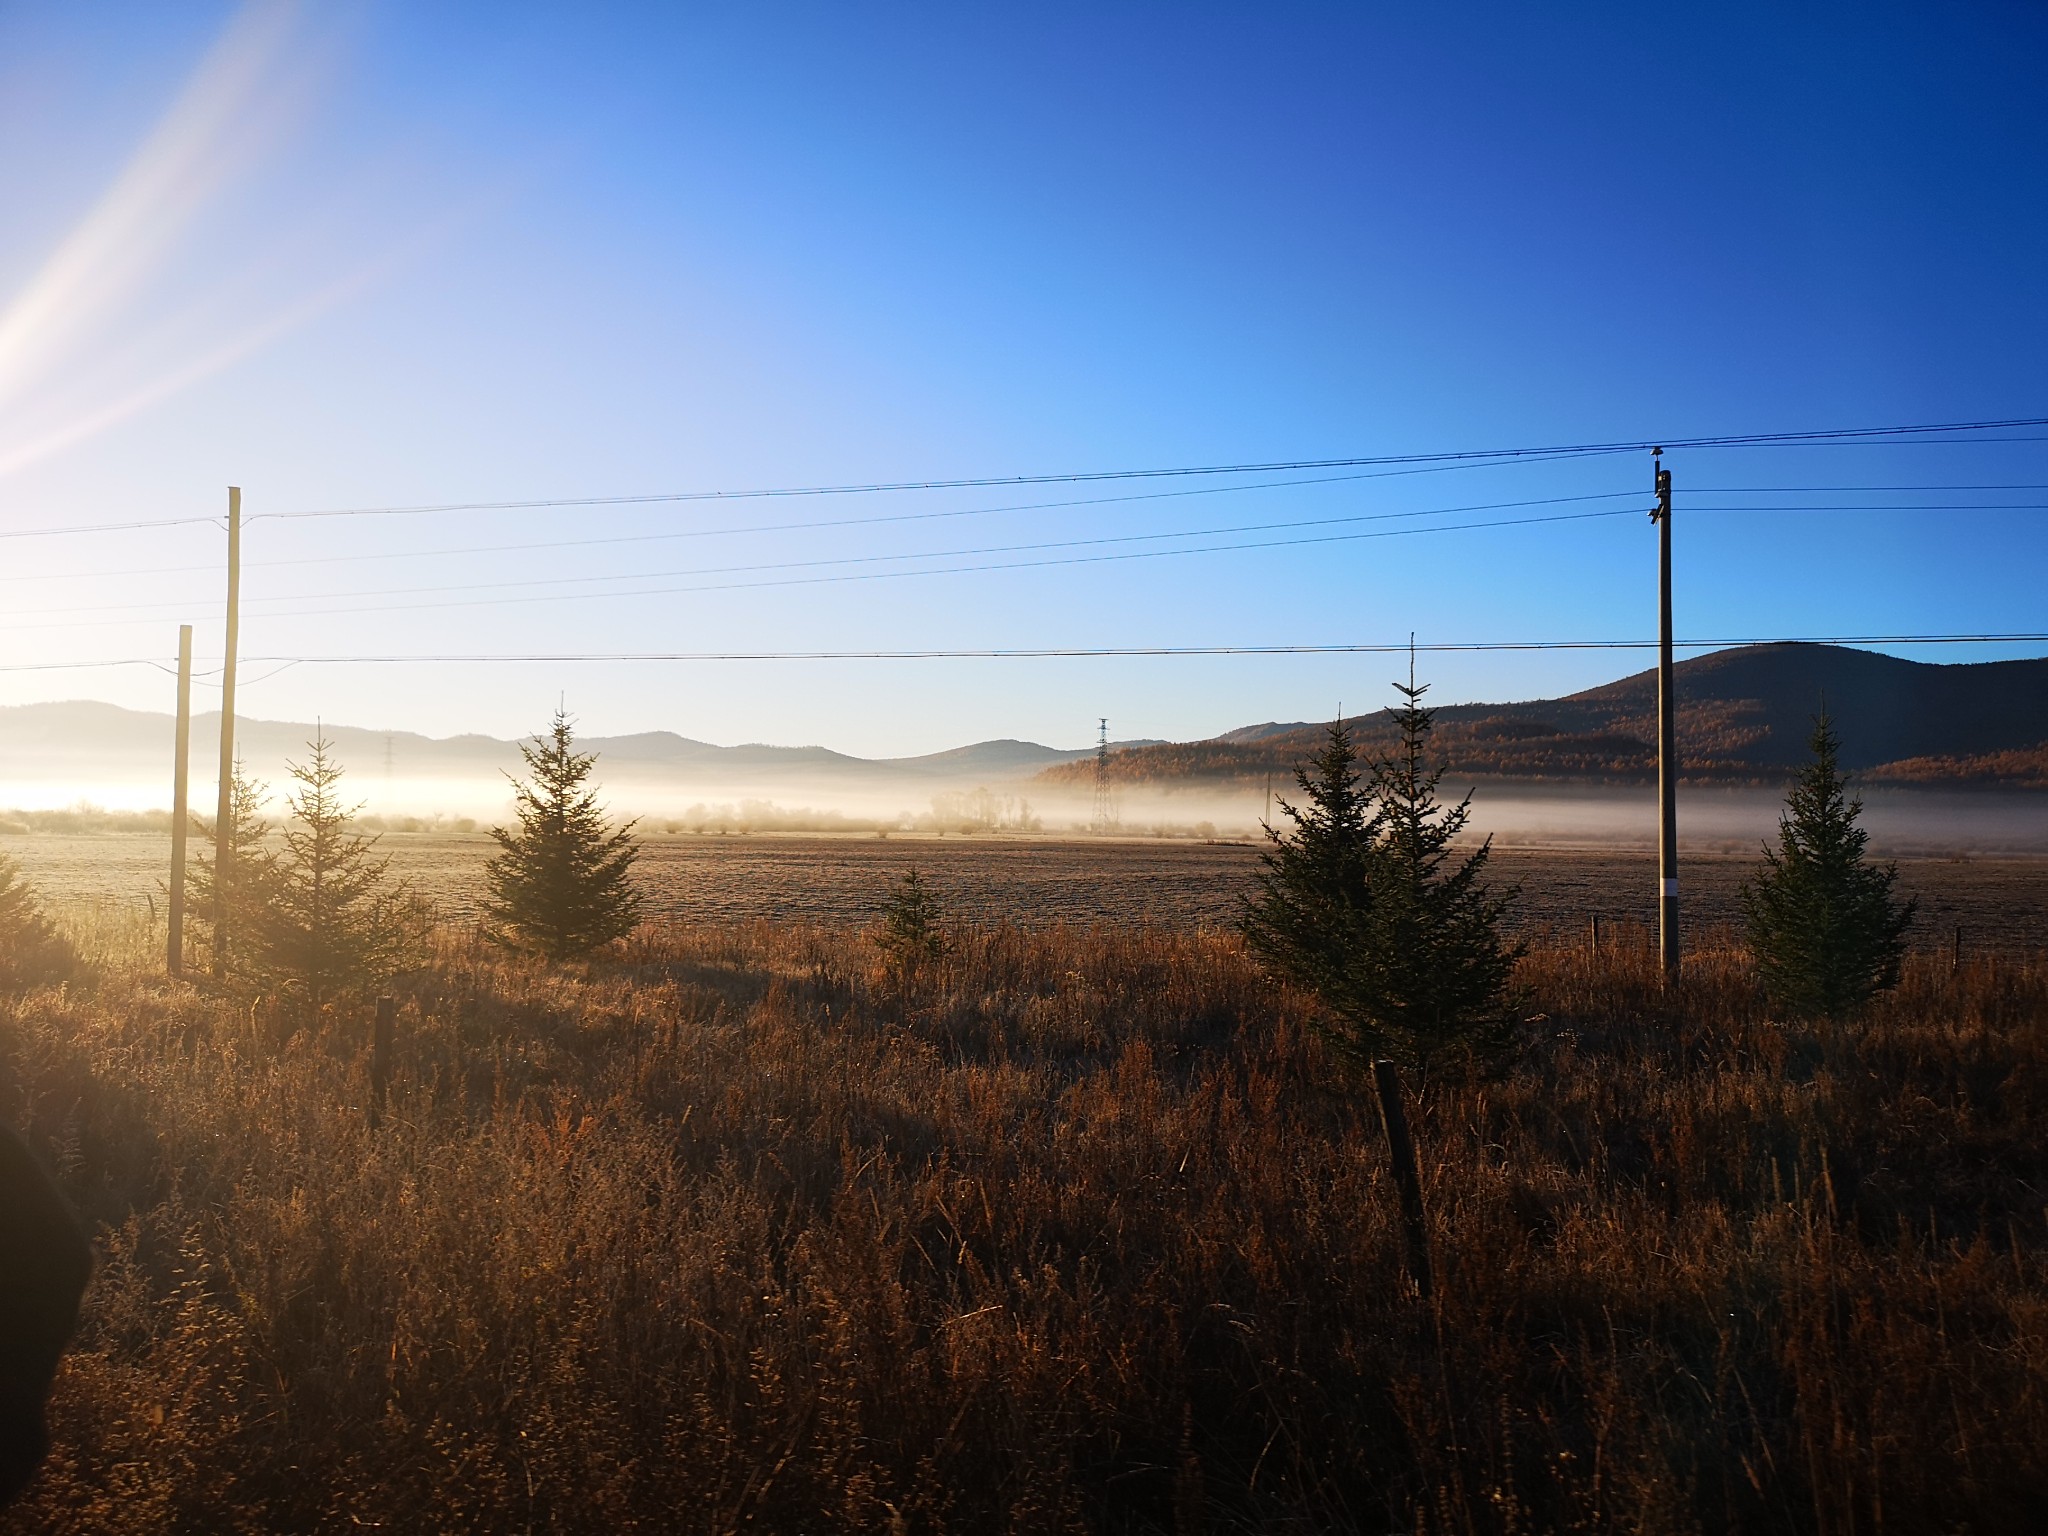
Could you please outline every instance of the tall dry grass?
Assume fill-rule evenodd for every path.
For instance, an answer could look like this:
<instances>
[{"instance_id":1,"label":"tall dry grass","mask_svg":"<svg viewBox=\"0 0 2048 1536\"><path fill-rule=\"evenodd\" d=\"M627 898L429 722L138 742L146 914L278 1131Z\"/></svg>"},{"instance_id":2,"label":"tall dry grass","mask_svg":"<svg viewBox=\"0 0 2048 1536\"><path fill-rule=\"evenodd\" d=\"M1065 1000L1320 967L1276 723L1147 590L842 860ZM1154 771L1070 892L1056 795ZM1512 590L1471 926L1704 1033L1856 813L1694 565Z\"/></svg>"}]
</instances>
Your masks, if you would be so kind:
<instances>
[{"instance_id":1,"label":"tall dry grass","mask_svg":"<svg viewBox=\"0 0 2048 1536\"><path fill-rule=\"evenodd\" d=\"M29 1132L101 1235L82 1333L55 1393L53 1463L0 1531L1197 1531L1987 1531L2021 1529L2048 1501L2048 967L2038 958L1912 963L1902 989L1861 1024L1824 1031L1769 1022L1733 950L1696 954L1683 995L1665 1000L1647 947L1539 949L1524 975L1546 1016L1521 1064L1493 1083L1432 1085L1419 1112L1441 1285L1433 1307L1403 1289L1393 1200L1369 1100L1335 1073L1294 1000L1264 985L1231 938L1139 931L973 930L906 996L853 935L760 926L648 929L614 960L552 972L451 937L403 999L395 1096L377 1131L366 1126L362 1019L336 1015L317 1028L133 968L0 1003L0 1112Z\"/></svg>"}]
</instances>

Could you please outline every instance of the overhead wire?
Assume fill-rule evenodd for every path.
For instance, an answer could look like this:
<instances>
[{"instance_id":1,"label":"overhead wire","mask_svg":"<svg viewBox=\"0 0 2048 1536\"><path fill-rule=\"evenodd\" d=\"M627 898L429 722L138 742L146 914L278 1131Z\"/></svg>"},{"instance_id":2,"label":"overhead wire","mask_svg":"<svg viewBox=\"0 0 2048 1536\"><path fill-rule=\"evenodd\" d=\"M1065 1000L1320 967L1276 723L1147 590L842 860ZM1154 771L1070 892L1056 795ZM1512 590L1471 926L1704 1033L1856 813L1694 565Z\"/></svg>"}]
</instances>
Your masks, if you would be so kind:
<instances>
[{"instance_id":1,"label":"overhead wire","mask_svg":"<svg viewBox=\"0 0 2048 1536\"><path fill-rule=\"evenodd\" d=\"M399 596L645 580L797 570L898 561L949 559L1143 542L1431 517L1641 496L1640 491L1620 491L1395 512L1361 513L1332 517L1048 541L1036 543L752 563L739 565L456 584L436 584L406 588L384 588L258 598L254 602L287 603L358 597ZM116 604L83 608L67 605L60 609L21 610L29 612L85 612L130 611L134 605ZM600 596L606 593L562 594Z\"/></svg>"},{"instance_id":2,"label":"overhead wire","mask_svg":"<svg viewBox=\"0 0 2048 1536\"><path fill-rule=\"evenodd\" d=\"M249 665L448 665L913 660L1117 658L1359 654L1653 650L1661 643L1654 639L1530 640L1526 641L1305 643L1300 644L742 651L454 653L301 656L259 655L242 658ZM1905 646L2048 643L2048 632L1988 632L1717 637L1674 641L1675 649L1693 650L1762 645L1882 645ZM63 662L0 664L0 673L97 669L134 666L164 667L161 657L131 657Z\"/></svg>"},{"instance_id":3,"label":"overhead wire","mask_svg":"<svg viewBox=\"0 0 2048 1536\"><path fill-rule=\"evenodd\" d=\"M1101 497L782 524L742 525L640 534L406 550L333 553L243 562L243 569L273 569L393 560L410 560L599 547L951 519L1027 511L1122 504L1143 501L1342 483L1386 477L1375 473ZM1882 486L1681 486L1684 496L1723 494L1953 493L2003 491L2048 491L2048 484L1994 484ZM210 573L220 570L217 560L203 564L0 574L0 583L10 582L108 578L118 576ZM1942 505L1903 504L1861 508L1832 503L1772 510L1829 511L1880 510L1916 511L2041 510L2038 506L1982 503ZM1731 510L1687 504L1684 511ZM1386 472L1399 475L1436 472L1428 469Z\"/></svg>"},{"instance_id":4,"label":"overhead wire","mask_svg":"<svg viewBox=\"0 0 2048 1536\"><path fill-rule=\"evenodd\" d=\"M1952 431L1979 433L2048 425L2048 417L1763 434L1726 434L1702 437L1496 449L1041 474L770 488L735 491L689 491L620 496L329 508L261 514L276 519L411 515L482 510L531 510L564 507L867 494L1174 477L1262 474L1338 468L1458 462L1498 462L1539 458L1586 457L1665 449L1754 446L1794 442L1846 442L1895 437L1905 439Z\"/></svg>"},{"instance_id":5,"label":"overhead wire","mask_svg":"<svg viewBox=\"0 0 2048 1536\"><path fill-rule=\"evenodd\" d=\"M216 516L191 516L186 517L23 529L0 529L0 538L13 539L46 537L210 524L217 527L225 527L224 519Z\"/></svg>"},{"instance_id":6,"label":"overhead wire","mask_svg":"<svg viewBox=\"0 0 2048 1536\"><path fill-rule=\"evenodd\" d=\"M379 559L411 559L645 543L702 538L822 530L986 516L1013 512L1067 509L1334 484L1429 473L1471 466L1454 465L1219 486L1214 486L1063 500L773 524L757 524L509 544L490 544L418 551L393 551L244 562L244 570ZM0 577L4 580L45 579L132 574L163 574L219 570L218 562L185 567L148 567L114 572L90 571L49 576Z\"/></svg>"},{"instance_id":7,"label":"overhead wire","mask_svg":"<svg viewBox=\"0 0 2048 1536\"><path fill-rule=\"evenodd\" d=\"M798 586L1120 562L1191 555L1305 546L1424 534L1518 527L1636 515L1637 508L1629 508L1523 518L1202 546L1181 549L1149 550L932 568L646 588L627 591L563 593L419 603L366 604L337 608L310 608L302 605L320 596L295 598L290 618L347 614L424 611L627 597L654 596ZM0 630L79 627L70 623L0 624ZM68 607L35 611L79 613L93 611ZM113 605L113 611L134 612L133 605ZM115 623L142 623L156 620L134 619Z\"/></svg>"},{"instance_id":8,"label":"overhead wire","mask_svg":"<svg viewBox=\"0 0 2048 1536\"><path fill-rule=\"evenodd\" d=\"M704 575L747 574L1077 548L1449 515L1467 512L1636 496L1636 491L1619 491L1399 512L1363 514L1022 544L755 563L654 572L604 573L582 576L416 586L250 598L249 603L293 605L294 614L319 615L390 611L743 589L861 579L972 573L1093 562L1089 560L1014 561L799 580L714 583L626 592L585 591L460 602L369 605L324 609L304 609L305 602L365 597L408 596L552 586L577 586ZM1499 520L1318 539L1261 541L1096 557L1100 560L1147 558L1279 547L1426 532L1449 532L1581 520L1606 513ZM1686 506L1688 512L1730 513L1944 511L2048 511L2048 503L1851 504L1762 504ZM32 614L140 613L155 605L118 603L14 610ZM0 629L74 627L60 624L0 624Z\"/></svg>"},{"instance_id":9,"label":"overhead wire","mask_svg":"<svg viewBox=\"0 0 2048 1536\"><path fill-rule=\"evenodd\" d=\"M2048 440L2044 437L1985 436L2048 426L2048 417L1754 434L1732 434L1529 447L1074 472L785 487L403 505L345 507L252 513L245 521L371 516L401 516L468 511L497 511L889 493L1185 477L1242 476L1313 470L1402 466L1458 466L1604 456L1644 451L1801 445L1826 446L1920 442L1986 443ZM39 537L217 523L218 517L183 517L116 523L0 531L0 538ZM1934 435L1954 432L1972 434L1950 440Z\"/></svg>"},{"instance_id":10,"label":"overhead wire","mask_svg":"<svg viewBox=\"0 0 2048 1536\"><path fill-rule=\"evenodd\" d=\"M393 560L411 560L600 547L963 518L1014 512L1098 506L1152 500L1341 483L1384 477L1377 473L1089 498L783 524L745 525L569 539L346 553L331 552L282 559L243 561L243 569L276 569ZM2048 484L2003 483L1995 484L1875 486L1681 486L1682 495L1767 494L1931 493L2048 491ZM2039 505L1991 503L1943 504L1884 504L1861 507L1832 503L1772 508L1721 508L1700 506L1688 500L1681 505L1686 512L1741 510L1841 511L1969 511L2044 510ZM203 564L0 574L0 582L99 579L130 575L168 575L218 572L218 561ZM1393 474L1432 473L1404 469Z\"/></svg>"}]
</instances>

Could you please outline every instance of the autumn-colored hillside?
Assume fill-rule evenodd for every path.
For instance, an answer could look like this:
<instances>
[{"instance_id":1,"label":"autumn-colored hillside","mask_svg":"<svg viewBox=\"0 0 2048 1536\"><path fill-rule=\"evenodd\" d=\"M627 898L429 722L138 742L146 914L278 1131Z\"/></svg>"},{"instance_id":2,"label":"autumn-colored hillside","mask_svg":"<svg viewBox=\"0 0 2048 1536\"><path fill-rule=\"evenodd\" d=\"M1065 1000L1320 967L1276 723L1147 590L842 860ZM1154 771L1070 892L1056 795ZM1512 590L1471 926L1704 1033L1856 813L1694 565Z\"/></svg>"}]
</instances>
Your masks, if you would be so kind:
<instances>
[{"instance_id":1,"label":"autumn-colored hillside","mask_svg":"<svg viewBox=\"0 0 2048 1536\"><path fill-rule=\"evenodd\" d=\"M1814 717L1824 704L1836 720L1846 765L1872 777L1912 783L1977 783L2035 787L2048 782L2048 659L1938 666L1837 646L1784 644L1736 648L1680 662L1677 668L1680 754L1687 779L1720 782L1777 781L1803 758ZM1521 703L1453 705L1439 710L1434 746L1455 773L1531 779L1645 780L1655 777L1656 675L1650 670L1564 698ZM1109 773L1118 783L1255 783L1286 780L1319 741L1323 725L1298 723L1246 727L1210 741L1130 748L1110 755ZM1391 745L1395 731L1383 712L1350 721L1367 752ZM1049 767L1038 776L1045 782L1092 781L1095 763L1084 759Z\"/></svg>"}]
</instances>

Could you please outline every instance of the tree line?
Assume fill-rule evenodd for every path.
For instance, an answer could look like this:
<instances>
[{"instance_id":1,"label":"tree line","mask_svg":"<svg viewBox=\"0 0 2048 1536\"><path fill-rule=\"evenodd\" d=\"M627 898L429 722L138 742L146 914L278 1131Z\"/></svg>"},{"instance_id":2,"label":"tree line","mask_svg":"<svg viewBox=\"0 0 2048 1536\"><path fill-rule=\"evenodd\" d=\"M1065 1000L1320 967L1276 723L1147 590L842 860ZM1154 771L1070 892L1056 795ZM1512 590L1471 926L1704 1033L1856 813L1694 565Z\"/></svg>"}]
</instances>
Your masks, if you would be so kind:
<instances>
[{"instance_id":1,"label":"tree line","mask_svg":"<svg viewBox=\"0 0 2048 1536\"><path fill-rule=\"evenodd\" d=\"M359 806L348 803L340 790L343 771L324 736L316 735L303 762L288 764L293 783L275 840L265 814L269 788L234 764L225 852L197 858L188 880L189 903L218 977L251 979L316 1009L426 963L433 924L431 908L377 851L378 837L357 829ZM629 933L640 919L643 899L631 876L638 849L631 822L613 827L588 782L596 755L577 752L570 719L558 710L547 734L520 746L528 774L512 777L516 825L490 829L500 848L487 865L482 931L493 943L558 961L586 953ZM195 822L196 829L212 840L213 827Z\"/></svg>"},{"instance_id":2,"label":"tree line","mask_svg":"<svg viewBox=\"0 0 2048 1536\"><path fill-rule=\"evenodd\" d=\"M1300 803L1285 800L1241 925L1247 945L1269 970L1315 997L1340 1055L1358 1069L1378 1100L1391 1149L1405 1142L1404 1082L1499 1069L1525 1031L1513 975L1523 949L1505 936L1504 922L1518 891L1487 884L1491 839L1462 854L1456 846L1471 820L1472 795L1448 805L1436 793L1444 770L1429 751L1435 716L1411 678L1387 718L1393 750L1368 757L1346 721L1333 722L1318 753L1295 770ZM426 963L434 918L426 902L393 872L342 793L343 769L317 734L304 762L291 764L284 822L274 838L264 813L269 790L235 763L224 860L199 856L189 874L188 906L217 976L247 979L317 1009ZM1812 757L1790 790L1776 845L1742 892L1744 924L1762 985L1776 1009L1800 1017L1843 1018L1895 983L1914 904L1895 899L1896 867L1872 864L1831 719L1822 711L1810 744ZM636 822L611 823L589 782L596 755L577 751L570 718L558 710L546 734L521 747L527 774L513 777L515 825L490 829L499 849L487 866L482 931L491 942L556 962L587 954L632 931L644 902L633 877ZM0 985L61 972L64 944L12 863L0 856ZM938 902L913 871L885 905L878 937L885 956L901 969L920 969L943 952Z\"/></svg>"},{"instance_id":3,"label":"tree line","mask_svg":"<svg viewBox=\"0 0 2048 1536\"><path fill-rule=\"evenodd\" d=\"M1419 1162L1409 1128L1404 1080L1499 1071L1519 1049L1527 1005L1512 979L1524 947L1507 939L1502 923L1517 892L1486 885L1491 838L1461 855L1454 846L1470 821L1473 794L1447 805L1436 794L1444 769L1430 760L1432 719L1412 672L1391 715L1393 750L1365 761L1343 719L1331 723L1321 750L1295 772L1302 803L1279 802L1288 827L1268 827L1262 873L1241 919L1246 944L1270 971L1311 993L1337 1055L1360 1073L1376 1097L1402 1213L1410 1278L1425 1296L1432 1281ZM1869 861L1860 801L1849 794L1833 723L1823 708L1810 741L1811 758L1789 791L1776 845L1740 892L1744 924L1763 990L1782 1015L1843 1019L1898 982L1914 902L1895 899L1896 867Z\"/></svg>"}]
</instances>

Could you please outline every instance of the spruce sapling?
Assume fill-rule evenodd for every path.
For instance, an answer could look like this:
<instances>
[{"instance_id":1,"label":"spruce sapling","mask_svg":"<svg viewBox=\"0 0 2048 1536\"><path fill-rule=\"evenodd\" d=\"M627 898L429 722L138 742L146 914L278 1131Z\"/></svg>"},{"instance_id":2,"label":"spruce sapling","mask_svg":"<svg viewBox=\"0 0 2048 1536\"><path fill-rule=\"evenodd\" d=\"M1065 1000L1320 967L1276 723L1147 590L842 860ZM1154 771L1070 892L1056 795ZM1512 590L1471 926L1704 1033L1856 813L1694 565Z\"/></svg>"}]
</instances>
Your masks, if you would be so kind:
<instances>
[{"instance_id":1,"label":"spruce sapling","mask_svg":"<svg viewBox=\"0 0 2048 1536\"><path fill-rule=\"evenodd\" d=\"M1853 1013L1899 980L1905 933L1914 917L1916 902L1895 900L1896 865L1877 866L1866 860L1868 833L1857 824L1863 805L1847 793L1847 776L1839 767L1839 741L1830 718L1823 709L1810 742L1812 757L1788 793L1776 850L1764 846L1764 866L1742 889L1741 900L1749 942L1767 995L1776 1006L1793 1016L1837 1019Z\"/></svg>"},{"instance_id":2,"label":"spruce sapling","mask_svg":"<svg viewBox=\"0 0 2048 1536\"><path fill-rule=\"evenodd\" d=\"M269 864L263 892L265 900L255 924L258 969L300 993L314 1010L416 964L423 955L426 925L423 907L409 889L389 879L388 860L375 854L378 839L351 830L359 806L344 805L338 789L344 770L330 755L331 744L317 735L306 763L288 765L297 787L287 796L288 817L281 831L282 847Z\"/></svg>"},{"instance_id":3,"label":"spruce sapling","mask_svg":"<svg viewBox=\"0 0 2048 1536\"><path fill-rule=\"evenodd\" d=\"M547 737L521 747L532 781L513 780L519 829L491 828L501 850L486 867L490 893L486 906L489 937L502 945L530 950L553 962L586 953L629 933L639 922L643 900L630 875L639 850L630 821L614 830L586 784L596 755L575 752L569 717L558 709Z\"/></svg>"},{"instance_id":4,"label":"spruce sapling","mask_svg":"<svg viewBox=\"0 0 2048 1536\"><path fill-rule=\"evenodd\" d=\"M1339 1053L1372 1078L1401 1207L1408 1270L1421 1295L1428 1297L1432 1283L1420 1171L1406 1110L1402 1068L1482 1064L1503 1055L1513 1043L1511 973L1523 949L1504 940L1499 928L1512 892L1495 896L1482 883L1491 842L1458 859L1451 846L1469 822L1471 797L1448 809L1435 798L1441 771L1427 766L1427 742L1433 719L1412 676L1395 716L1401 735L1396 753L1360 775L1356 750L1341 719L1331 725L1324 749L1295 776L1307 800L1302 807L1280 802L1293 831L1266 830L1270 841L1256 895L1246 906L1243 928L1249 948L1271 969L1313 992L1328 1010L1328 1033Z\"/></svg>"}]
</instances>

